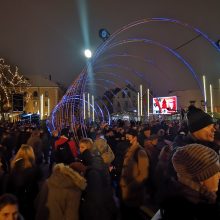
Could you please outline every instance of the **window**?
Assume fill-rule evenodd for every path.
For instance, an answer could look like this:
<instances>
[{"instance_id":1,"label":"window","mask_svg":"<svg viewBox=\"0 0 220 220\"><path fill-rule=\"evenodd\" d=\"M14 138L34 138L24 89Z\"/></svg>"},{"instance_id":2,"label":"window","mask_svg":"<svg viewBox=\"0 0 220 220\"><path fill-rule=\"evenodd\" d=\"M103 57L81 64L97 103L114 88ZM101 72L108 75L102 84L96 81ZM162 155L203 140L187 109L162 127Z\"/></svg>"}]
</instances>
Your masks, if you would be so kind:
<instances>
[{"instance_id":1,"label":"window","mask_svg":"<svg viewBox=\"0 0 220 220\"><path fill-rule=\"evenodd\" d=\"M33 97L36 98L38 97L38 92L36 91L33 92Z\"/></svg>"},{"instance_id":2,"label":"window","mask_svg":"<svg viewBox=\"0 0 220 220\"><path fill-rule=\"evenodd\" d=\"M48 101L46 99L45 104L46 108L48 105Z\"/></svg>"},{"instance_id":3,"label":"window","mask_svg":"<svg viewBox=\"0 0 220 220\"><path fill-rule=\"evenodd\" d=\"M49 92L47 91L45 91L45 97L49 97Z\"/></svg>"},{"instance_id":4,"label":"window","mask_svg":"<svg viewBox=\"0 0 220 220\"><path fill-rule=\"evenodd\" d=\"M37 101L33 101L33 106L36 107L38 106L38 102Z\"/></svg>"}]
</instances>

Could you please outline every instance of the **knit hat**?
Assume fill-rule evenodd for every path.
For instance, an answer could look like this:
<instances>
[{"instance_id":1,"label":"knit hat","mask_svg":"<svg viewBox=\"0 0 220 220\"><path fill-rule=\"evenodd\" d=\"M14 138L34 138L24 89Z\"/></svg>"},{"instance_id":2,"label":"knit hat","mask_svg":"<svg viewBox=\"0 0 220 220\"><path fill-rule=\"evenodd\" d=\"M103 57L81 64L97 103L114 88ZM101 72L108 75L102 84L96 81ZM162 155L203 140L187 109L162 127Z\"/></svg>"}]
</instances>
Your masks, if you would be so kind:
<instances>
[{"instance_id":1,"label":"knit hat","mask_svg":"<svg viewBox=\"0 0 220 220\"><path fill-rule=\"evenodd\" d=\"M204 181L214 175L220 171L219 158L219 157L215 151L210 148L207 147L199 144L191 144L178 148L177 150L174 154L172 158L172 162L175 169L179 177L187 178L196 182Z\"/></svg>"},{"instance_id":2,"label":"knit hat","mask_svg":"<svg viewBox=\"0 0 220 220\"><path fill-rule=\"evenodd\" d=\"M199 130L209 125L214 123L212 117L208 114L204 112L204 111L200 109L195 107L196 106L190 106L188 109L187 115L188 123L188 127L190 132L194 132Z\"/></svg>"}]
</instances>

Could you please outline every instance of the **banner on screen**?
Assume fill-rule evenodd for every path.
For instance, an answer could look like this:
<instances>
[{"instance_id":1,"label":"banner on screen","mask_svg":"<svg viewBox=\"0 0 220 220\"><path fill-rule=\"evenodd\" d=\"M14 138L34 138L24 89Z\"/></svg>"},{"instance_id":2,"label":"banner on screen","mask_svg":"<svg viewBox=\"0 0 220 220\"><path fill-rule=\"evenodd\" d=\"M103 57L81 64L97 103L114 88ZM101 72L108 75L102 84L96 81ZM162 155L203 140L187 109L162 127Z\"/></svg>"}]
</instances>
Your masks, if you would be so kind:
<instances>
[{"instance_id":1,"label":"banner on screen","mask_svg":"<svg viewBox=\"0 0 220 220\"><path fill-rule=\"evenodd\" d=\"M168 97L157 97L153 98L153 114L172 114L176 112L177 110L177 97L175 96L170 96Z\"/></svg>"}]
</instances>

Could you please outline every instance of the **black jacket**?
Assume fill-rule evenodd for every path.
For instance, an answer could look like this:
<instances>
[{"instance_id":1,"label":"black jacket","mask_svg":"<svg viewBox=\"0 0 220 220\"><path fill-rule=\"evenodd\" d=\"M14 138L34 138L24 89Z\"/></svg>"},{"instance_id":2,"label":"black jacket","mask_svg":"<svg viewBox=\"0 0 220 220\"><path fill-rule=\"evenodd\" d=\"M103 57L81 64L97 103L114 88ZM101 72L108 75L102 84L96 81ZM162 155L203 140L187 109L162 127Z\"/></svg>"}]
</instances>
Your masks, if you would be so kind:
<instances>
[{"instance_id":1,"label":"black jacket","mask_svg":"<svg viewBox=\"0 0 220 220\"><path fill-rule=\"evenodd\" d=\"M83 152L82 157L83 163L87 166L87 170L85 176L87 183L87 187L83 193L81 207L81 214L82 220L111 220L115 219L116 211L116 207L114 202L112 190L111 185L110 176L107 165L103 162L102 158L98 154L92 153L88 150Z\"/></svg>"},{"instance_id":2,"label":"black jacket","mask_svg":"<svg viewBox=\"0 0 220 220\"><path fill-rule=\"evenodd\" d=\"M18 199L19 203L19 209L21 213L24 217L26 219L34 219L35 212L34 209L34 201L39 191L39 183L42 178L43 175L41 169L35 166L28 168L24 168L23 165L23 159L22 159L17 162L15 166L11 172L8 177L7 183L6 192L14 194Z\"/></svg>"},{"instance_id":3,"label":"black jacket","mask_svg":"<svg viewBox=\"0 0 220 220\"><path fill-rule=\"evenodd\" d=\"M210 219L215 220L220 220L220 208L219 204L215 201L213 193L203 192L198 192L174 180L167 188L166 192L161 196L160 210L161 210L162 220L206 220Z\"/></svg>"}]
</instances>

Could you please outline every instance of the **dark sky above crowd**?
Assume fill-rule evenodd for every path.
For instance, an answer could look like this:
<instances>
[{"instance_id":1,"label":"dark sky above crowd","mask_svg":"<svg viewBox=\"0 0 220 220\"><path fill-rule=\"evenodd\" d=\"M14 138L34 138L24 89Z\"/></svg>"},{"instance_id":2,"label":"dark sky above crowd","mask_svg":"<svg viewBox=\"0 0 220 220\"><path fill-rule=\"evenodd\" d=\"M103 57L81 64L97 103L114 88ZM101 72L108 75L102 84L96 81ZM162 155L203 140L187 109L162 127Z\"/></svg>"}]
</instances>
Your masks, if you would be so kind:
<instances>
[{"instance_id":1,"label":"dark sky above crowd","mask_svg":"<svg viewBox=\"0 0 220 220\"><path fill-rule=\"evenodd\" d=\"M220 15L219 11L220 7L220 0L214 0L205 1L197 0L94 0L28 0L10 1L0 0L0 25L1 29L0 38L0 56L6 59L10 65L17 65L24 75L29 75L38 74L46 76L50 74L53 80L63 83L68 87L71 83L82 70L86 64L86 60L83 54L83 50L88 46L94 51L103 43L98 35L98 31L102 28L105 28L112 34L124 26L135 21L146 18L172 18L186 23L198 28L208 35L212 40L217 41L220 37ZM179 32L178 27L169 29L169 35L164 35L165 42L163 42L163 34L160 33L161 27L158 25L150 30L150 39L154 36L157 41L167 45L173 49L180 47L179 52L184 52L187 61L198 71L200 75L204 72L208 74L220 74L219 52L214 51L211 47L207 47L207 42L201 40L197 35L199 33L191 33L187 36L182 38L177 41L178 35L182 35L187 31ZM158 50L152 52L152 57L148 56L147 59L157 60L159 69L164 69L164 63L159 63L163 58ZM172 81L172 75L179 66L175 64L174 58L169 58L167 65L172 66L172 60L174 63L174 70L167 69L167 79ZM186 51L195 41L200 43L195 46L198 50L193 49ZM129 34L129 38L136 37L137 30ZM147 77L153 84L155 79ZM147 26L145 32L145 38L147 35ZM159 70L158 74L162 74L164 72ZM170 85L171 89L179 89L174 88ZM120 53L120 47L117 52ZM158 87L159 83L154 85Z\"/></svg>"}]
</instances>

